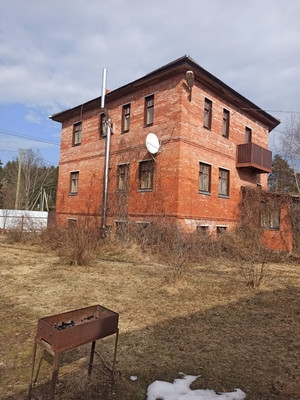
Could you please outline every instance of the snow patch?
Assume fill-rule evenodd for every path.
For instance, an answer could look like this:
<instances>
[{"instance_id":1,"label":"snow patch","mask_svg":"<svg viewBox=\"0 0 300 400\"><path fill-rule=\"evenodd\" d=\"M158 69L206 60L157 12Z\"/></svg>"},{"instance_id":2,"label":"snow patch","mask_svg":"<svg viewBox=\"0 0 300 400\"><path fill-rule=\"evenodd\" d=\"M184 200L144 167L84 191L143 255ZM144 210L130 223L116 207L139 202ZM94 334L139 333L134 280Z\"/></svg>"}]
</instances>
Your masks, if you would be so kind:
<instances>
[{"instance_id":1,"label":"snow patch","mask_svg":"<svg viewBox=\"0 0 300 400\"><path fill-rule=\"evenodd\" d=\"M205 389L207 390L198 389L194 390L190 389L190 386L199 376L186 375L182 374L182 378L175 379L173 383L162 381L155 381L149 385L147 393L147 400L241 400L245 399L246 395L241 389L237 389L233 392L223 393L218 394L211 390Z\"/></svg>"}]
</instances>

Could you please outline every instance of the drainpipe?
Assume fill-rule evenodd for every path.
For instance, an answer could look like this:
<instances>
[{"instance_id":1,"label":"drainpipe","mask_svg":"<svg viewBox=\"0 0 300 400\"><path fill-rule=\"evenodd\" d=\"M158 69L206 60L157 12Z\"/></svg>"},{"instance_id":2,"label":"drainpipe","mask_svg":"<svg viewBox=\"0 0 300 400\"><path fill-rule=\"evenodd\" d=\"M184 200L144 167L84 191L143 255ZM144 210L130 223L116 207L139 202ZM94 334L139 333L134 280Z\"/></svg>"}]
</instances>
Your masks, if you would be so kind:
<instances>
[{"instance_id":1,"label":"drainpipe","mask_svg":"<svg viewBox=\"0 0 300 400\"><path fill-rule=\"evenodd\" d=\"M107 203L108 182L109 162L110 148L111 126L110 120L108 117L105 122L106 132L106 136L105 159L104 176L103 195L102 211L101 228L101 233L102 237L106 237L106 230L107 226L106 225ZM103 70L102 92L101 99L101 108L104 109L105 107L106 80L106 67Z\"/></svg>"}]
</instances>

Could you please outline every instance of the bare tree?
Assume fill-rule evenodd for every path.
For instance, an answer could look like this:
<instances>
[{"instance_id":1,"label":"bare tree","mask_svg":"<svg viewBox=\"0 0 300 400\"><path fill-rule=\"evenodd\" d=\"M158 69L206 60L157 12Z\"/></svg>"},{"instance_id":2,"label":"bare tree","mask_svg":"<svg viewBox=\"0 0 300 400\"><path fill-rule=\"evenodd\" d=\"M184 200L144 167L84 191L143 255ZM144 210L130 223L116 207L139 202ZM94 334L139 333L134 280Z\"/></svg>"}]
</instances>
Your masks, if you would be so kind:
<instances>
[{"instance_id":1,"label":"bare tree","mask_svg":"<svg viewBox=\"0 0 300 400\"><path fill-rule=\"evenodd\" d=\"M37 154L31 149L24 151L24 154L22 164L22 176L23 180L22 185L24 196L24 206L26 210L29 209L30 205L33 200L35 196L36 192L44 182L47 175L47 170L44 169L44 163L38 152Z\"/></svg>"},{"instance_id":2,"label":"bare tree","mask_svg":"<svg viewBox=\"0 0 300 400\"><path fill-rule=\"evenodd\" d=\"M286 159L291 167L293 171L297 191L300 195L300 122L299 118L294 115L292 115L283 136L281 140L282 151Z\"/></svg>"},{"instance_id":3,"label":"bare tree","mask_svg":"<svg viewBox=\"0 0 300 400\"><path fill-rule=\"evenodd\" d=\"M21 209L29 210L34 205L34 201L42 188L52 189L52 191L56 188L57 176L57 170L53 167L47 168L39 153L34 151L31 148L23 151L22 161L20 166L20 160L16 159L11 162L8 162L3 169L2 189L0 187L0 197L2 208L13 208L15 203L16 195L16 190L19 170L21 171L20 176L20 184L18 198L19 196L18 207Z\"/></svg>"}]
</instances>

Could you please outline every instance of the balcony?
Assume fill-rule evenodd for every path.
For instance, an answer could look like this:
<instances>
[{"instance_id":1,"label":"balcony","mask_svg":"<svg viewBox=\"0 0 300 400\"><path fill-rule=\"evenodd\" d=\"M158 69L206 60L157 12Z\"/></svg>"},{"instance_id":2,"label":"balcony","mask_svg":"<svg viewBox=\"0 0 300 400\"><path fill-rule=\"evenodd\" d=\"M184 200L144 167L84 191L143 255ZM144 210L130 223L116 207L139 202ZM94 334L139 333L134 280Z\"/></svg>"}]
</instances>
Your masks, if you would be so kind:
<instances>
[{"instance_id":1,"label":"balcony","mask_svg":"<svg viewBox=\"0 0 300 400\"><path fill-rule=\"evenodd\" d=\"M237 145L237 161L236 168L246 168L254 170L257 173L270 173L272 170L272 152L259 146L255 144L250 142L251 143L246 143Z\"/></svg>"}]
</instances>

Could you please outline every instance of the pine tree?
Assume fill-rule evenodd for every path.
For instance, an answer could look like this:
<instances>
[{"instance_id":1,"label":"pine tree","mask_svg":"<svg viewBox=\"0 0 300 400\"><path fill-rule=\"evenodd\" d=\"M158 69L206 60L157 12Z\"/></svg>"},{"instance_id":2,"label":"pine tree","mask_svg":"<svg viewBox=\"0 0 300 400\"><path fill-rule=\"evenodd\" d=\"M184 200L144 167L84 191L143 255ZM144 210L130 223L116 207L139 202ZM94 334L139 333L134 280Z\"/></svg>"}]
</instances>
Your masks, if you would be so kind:
<instances>
[{"instance_id":1,"label":"pine tree","mask_svg":"<svg viewBox=\"0 0 300 400\"><path fill-rule=\"evenodd\" d=\"M293 169L289 165L287 161L283 158L280 155L276 154L273 159L272 164L272 172L268 178L268 183L269 191L274 192L278 192L293 193L297 192L297 187L296 189L294 174Z\"/></svg>"}]
</instances>

